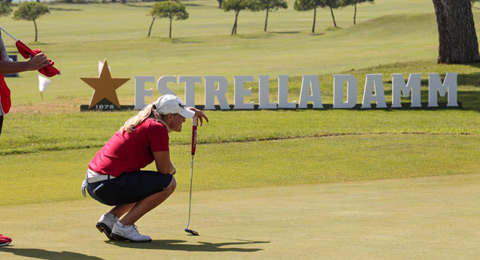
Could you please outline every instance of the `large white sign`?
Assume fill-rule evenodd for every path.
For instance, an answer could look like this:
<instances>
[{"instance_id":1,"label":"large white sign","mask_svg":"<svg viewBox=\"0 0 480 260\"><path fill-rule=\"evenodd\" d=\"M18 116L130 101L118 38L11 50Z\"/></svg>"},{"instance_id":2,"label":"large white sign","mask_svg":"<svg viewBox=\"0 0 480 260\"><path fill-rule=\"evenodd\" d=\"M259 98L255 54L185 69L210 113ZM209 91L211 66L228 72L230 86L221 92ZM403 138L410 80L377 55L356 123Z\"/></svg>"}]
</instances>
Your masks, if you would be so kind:
<instances>
[{"instance_id":1,"label":"large white sign","mask_svg":"<svg viewBox=\"0 0 480 260\"><path fill-rule=\"evenodd\" d=\"M248 110L256 108L253 102L245 103L245 97L252 97L252 88L245 88L245 82L255 82L254 76L234 76L234 103L232 108L228 102L226 97L229 87L227 78L220 76L161 76L157 82L157 88L161 95L168 94L175 94L167 85L168 83L185 84L185 102L187 106L195 106L195 85L203 82L205 93L205 110L216 110L215 98L221 110ZM302 109L307 108L310 102L315 109L322 109L323 105L318 75L303 75L298 105L296 101L289 102L288 85L288 75L278 75L278 101L271 101L269 97L270 89L268 76L260 75L258 79L259 90L258 94L259 100L258 109ZM410 108L421 108L421 73L411 73L406 83L402 74L392 74L392 93L391 108L401 108L401 97L411 97ZM447 107L458 107L457 98L457 81L458 73L447 73L443 82L438 73L428 73L428 107L438 107L437 96L445 97L448 91ZM348 74L333 74L333 108L342 109L351 109L357 105L357 80L355 76ZM387 108L382 74L366 74L361 109L369 109L374 101L377 108ZM142 109L145 105L145 97L153 95L153 89L146 89L146 82L155 83L155 76L135 76L135 109Z\"/></svg>"}]
</instances>

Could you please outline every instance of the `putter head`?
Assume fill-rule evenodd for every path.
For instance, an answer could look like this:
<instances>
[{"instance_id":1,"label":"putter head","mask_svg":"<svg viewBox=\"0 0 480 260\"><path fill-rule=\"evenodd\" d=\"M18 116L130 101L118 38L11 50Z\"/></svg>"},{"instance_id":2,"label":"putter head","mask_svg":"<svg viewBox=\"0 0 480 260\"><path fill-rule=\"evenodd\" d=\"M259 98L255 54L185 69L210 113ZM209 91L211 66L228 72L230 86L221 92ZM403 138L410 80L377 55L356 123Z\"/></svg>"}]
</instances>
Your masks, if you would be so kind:
<instances>
[{"instance_id":1,"label":"putter head","mask_svg":"<svg viewBox=\"0 0 480 260\"><path fill-rule=\"evenodd\" d=\"M197 236L200 234L198 232L191 229L186 228L184 231L191 234L195 236Z\"/></svg>"}]
</instances>

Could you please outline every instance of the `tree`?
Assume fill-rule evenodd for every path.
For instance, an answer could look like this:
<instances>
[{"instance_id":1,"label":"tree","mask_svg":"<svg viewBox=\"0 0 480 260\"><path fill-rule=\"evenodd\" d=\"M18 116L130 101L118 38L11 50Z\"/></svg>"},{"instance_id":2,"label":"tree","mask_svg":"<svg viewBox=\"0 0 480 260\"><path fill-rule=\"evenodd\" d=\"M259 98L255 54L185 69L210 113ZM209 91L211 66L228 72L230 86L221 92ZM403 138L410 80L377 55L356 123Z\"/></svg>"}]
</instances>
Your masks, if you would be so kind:
<instances>
[{"instance_id":1,"label":"tree","mask_svg":"<svg viewBox=\"0 0 480 260\"><path fill-rule=\"evenodd\" d=\"M433 0L438 28L439 38L439 54L437 62L439 63L454 64L459 64L479 62L480 60L478 41L477 38L470 0L457 0L453 1L445 0Z\"/></svg>"},{"instance_id":2,"label":"tree","mask_svg":"<svg viewBox=\"0 0 480 260\"><path fill-rule=\"evenodd\" d=\"M321 5L322 7L326 7L328 6L330 10L333 22L334 27L337 28L337 26L334 14L333 9L336 9L341 6L341 2L338 0L324 0L322 4Z\"/></svg>"},{"instance_id":3,"label":"tree","mask_svg":"<svg viewBox=\"0 0 480 260\"><path fill-rule=\"evenodd\" d=\"M9 15L12 11L11 4L12 0L0 0L0 16L4 16Z\"/></svg>"},{"instance_id":4,"label":"tree","mask_svg":"<svg viewBox=\"0 0 480 260\"><path fill-rule=\"evenodd\" d=\"M172 22L174 17L177 20L184 20L188 19L189 15L186 10L185 5L178 0L176 1L172 1L168 1L155 3L150 11L153 18L149 31L148 36L150 36L151 30L154 22L157 17L162 18L169 18L170 23L169 24L169 38L171 38L172 32Z\"/></svg>"},{"instance_id":5,"label":"tree","mask_svg":"<svg viewBox=\"0 0 480 260\"><path fill-rule=\"evenodd\" d=\"M267 31L267 27L269 12L278 10L280 8L287 9L288 7L286 0L259 0L259 6L260 10L266 10L266 15L264 29L265 33Z\"/></svg>"},{"instance_id":6,"label":"tree","mask_svg":"<svg viewBox=\"0 0 480 260\"><path fill-rule=\"evenodd\" d=\"M352 5L354 6L354 10L353 23L355 26L356 22L357 8L357 4L359 4L367 2L374 4L374 0L343 0L342 5L343 6L347 6Z\"/></svg>"},{"instance_id":7,"label":"tree","mask_svg":"<svg viewBox=\"0 0 480 260\"><path fill-rule=\"evenodd\" d=\"M258 3L254 0L223 0L222 5L223 10L226 12L233 10L235 11L235 19L231 34L232 35L237 33L237 28L238 16L240 11L248 9L254 11L258 10Z\"/></svg>"},{"instance_id":8,"label":"tree","mask_svg":"<svg viewBox=\"0 0 480 260\"><path fill-rule=\"evenodd\" d=\"M294 4L294 9L298 11L308 11L313 9L314 11L313 23L312 28L312 33L316 32L315 31L316 19L316 11L319 6L320 8L323 3L321 0L296 0Z\"/></svg>"},{"instance_id":9,"label":"tree","mask_svg":"<svg viewBox=\"0 0 480 260\"><path fill-rule=\"evenodd\" d=\"M150 37L152 28L155 20L156 20L157 16L154 12L153 14L151 9L150 13L152 16L152 21L148 31L148 35L146 36Z\"/></svg>"},{"instance_id":10,"label":"tree","mask_svg":"<svg viewBox=\"0 0 480 260\"><path fill-rule=\"evenodd\" d=\"M38 36L38 31L36 21L39 17L49 12L47 5L41 3L35 2L23 2L14 13L13 15L13 19L20 20L22 20L33 21L35 29L35 42L37 42Z\"/></svg>"}]
</instances>

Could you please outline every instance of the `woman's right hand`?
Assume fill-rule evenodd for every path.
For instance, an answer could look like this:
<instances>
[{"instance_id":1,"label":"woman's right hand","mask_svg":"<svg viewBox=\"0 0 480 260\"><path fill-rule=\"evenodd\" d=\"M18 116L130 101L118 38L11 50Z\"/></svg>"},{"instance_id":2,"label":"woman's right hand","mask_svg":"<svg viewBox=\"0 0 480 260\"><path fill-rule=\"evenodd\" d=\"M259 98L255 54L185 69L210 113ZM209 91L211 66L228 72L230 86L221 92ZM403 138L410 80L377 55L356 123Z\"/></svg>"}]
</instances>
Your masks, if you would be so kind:
<instances>
[{"instance_id":1,"label":"woman's right hand","mask_svg":"<svg viewBox=\"0 0 480 260\"><path fill-rule=\"evenodd\" d=\"M50 63L45 54L41 53L39 53L31 58L27 63L28 63L29 70L36 70L40 69L49 65Z\"/></svg>"}]
</instances>

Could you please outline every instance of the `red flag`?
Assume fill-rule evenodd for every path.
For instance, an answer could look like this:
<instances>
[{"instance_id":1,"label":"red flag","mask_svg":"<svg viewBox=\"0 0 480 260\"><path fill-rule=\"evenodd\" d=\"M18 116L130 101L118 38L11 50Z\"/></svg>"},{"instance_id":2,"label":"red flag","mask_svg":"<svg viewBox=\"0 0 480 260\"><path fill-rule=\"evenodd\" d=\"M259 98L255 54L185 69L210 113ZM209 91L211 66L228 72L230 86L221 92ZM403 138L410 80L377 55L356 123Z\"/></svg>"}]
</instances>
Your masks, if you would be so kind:
<instances>
[{"instance_id":1,"label":"red flag","mask_svg":"<svg viewBox=\"0 0 480 260\"><path fill-rule=\"evenodd\" d=\"M0 75L0 96L1 106L3 113L3 114L7 114L9 112L11 105L10 90L6 84L5 80L4 79L4 75Z\"/></svg>"},{"instance_id":2,"label":"red flag","mask_svg":"<svg viewBox=\"0 0 480 260\"><path fill-rule=\"evenodd\" d=\"M20 54L26 59L34 56L42 52L38 49L32 50L22 42L19 40L16 41L16 46ZM54 62L53 61L49 59L49 65L45 67L38 70L39 72L48 77L52 77L58 74L60 74L60 71L53 66Z\"/></svg>"}]
</instances>

